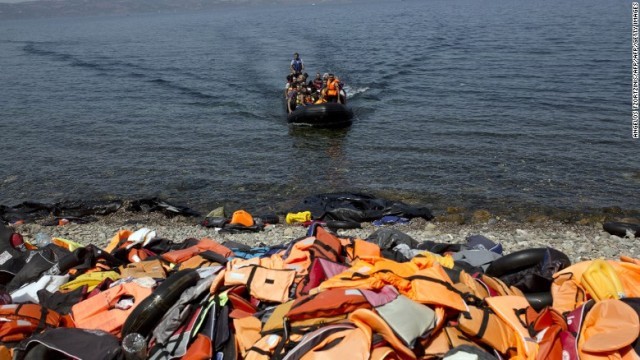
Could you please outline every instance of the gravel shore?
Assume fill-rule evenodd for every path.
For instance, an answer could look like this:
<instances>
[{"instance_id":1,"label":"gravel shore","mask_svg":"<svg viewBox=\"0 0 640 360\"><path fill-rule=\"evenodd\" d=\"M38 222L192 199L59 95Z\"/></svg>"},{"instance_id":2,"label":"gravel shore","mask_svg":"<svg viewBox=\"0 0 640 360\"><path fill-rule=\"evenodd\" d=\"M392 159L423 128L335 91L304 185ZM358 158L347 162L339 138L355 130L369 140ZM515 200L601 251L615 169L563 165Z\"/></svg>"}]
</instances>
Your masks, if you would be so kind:
<instances>
[{"instance_id":1,"label":"gravel shore","mask_svg":"<svg viewBox=\"0 0 640 360\"><path fill-rule=\"evenodd\" d=\"M567 254L573 263L584 260L599 258L616 259L622 254L638 258L640 250L635 246L636 239L632 237L622 238L609 234L602 230L602 223L592 222L585 224L567 224L545 219L533 222L516 222L498 217L487 216L479 221L461 224L446 217L437 217L432 221L416 218L405 224L390 225L421 242L427 240L443 243L464 243L467 236L480 234L503 245L505 253L528 248L550 246ZM61 226L45 226L34 223L12 225L15 231L23 235L26 240L31 240L40 232L86 244L92 244L104 248L119 229L135 230L146 227L156 231L158 237L175 241L182 241L189 238L199 238L208 237L220 242L231 240L254 246L259 244L270 245L281 244L305 235L307 229L298 225L288 225L283 223L267 226L264 231L255 233L227 234L218 233L215 228L207 228L199 225L199 219L178 216L169 218L160 213L136 213L120 211L87 224L77 224L71 223ZM337 231L340 236L366 238L379 228L370 223L363 223L361 229Z\"/></svg>"}]
</instances>

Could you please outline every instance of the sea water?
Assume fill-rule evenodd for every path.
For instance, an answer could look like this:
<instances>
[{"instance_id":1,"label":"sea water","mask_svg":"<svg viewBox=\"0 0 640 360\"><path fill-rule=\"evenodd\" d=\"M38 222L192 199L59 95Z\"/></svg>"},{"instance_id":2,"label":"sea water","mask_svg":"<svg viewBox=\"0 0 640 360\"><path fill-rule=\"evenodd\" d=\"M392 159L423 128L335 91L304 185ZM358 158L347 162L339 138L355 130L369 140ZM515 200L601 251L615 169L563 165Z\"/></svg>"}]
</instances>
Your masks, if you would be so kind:
<instances>
[{"instance_id":1,"label":"sea water","mask_svg":"<svg viewBox=\"0 0 640 360\"><path fill-rule=\"evenodd\" d=\"M11 205L28 200L51 202L67 199L137 198L157 196L205 211L224 203L254 209L280 209L311 194L338 191L358 191L436 207L458 206L508 212L516 208L531 212L567 209L578 212L614 206L637 210L640 185L639 142L631 138L631 2L613 1L406 0L288 5L264 4L214 8L208 12L0 21L0 204ZM345 83L356 118L352 127L343 131L293 130L287 125L282 93L292 53L299 52L309 74L333 72Z\"/></svg>"}]
</instances>

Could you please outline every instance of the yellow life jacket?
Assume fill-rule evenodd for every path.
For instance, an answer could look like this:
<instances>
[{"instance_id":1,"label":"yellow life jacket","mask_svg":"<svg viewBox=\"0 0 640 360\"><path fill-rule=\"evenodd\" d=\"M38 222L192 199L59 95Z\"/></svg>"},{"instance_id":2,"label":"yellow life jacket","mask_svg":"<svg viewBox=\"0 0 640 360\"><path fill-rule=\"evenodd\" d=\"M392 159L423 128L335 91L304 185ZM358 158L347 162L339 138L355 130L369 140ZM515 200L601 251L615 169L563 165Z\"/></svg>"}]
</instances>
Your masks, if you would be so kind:
<instances>
[{"instance_id":1,"label":"yellow life jacket","mask_svg":"<svg viewBox=\"0 0 640 360\"><path fill-rule=\"evenodd\" d=\"M102 282L107 279L115 280L120 279L121 275L114 271L97 271L93 272L87 273L81 275L77 277L73 280L67 283L60 286L59 290L63 291L71 291L76 289L82 286L86 285L88 286L87 290L90 291L94 289L98 285Z\"/></svg>"},{"instance_id":2,"label":"yellow life jacket","mask_svg":"<svg viewBox=\"0 0 640 360\"><path fill-rule=\"evenodd\" d=\"M588 268L583 273L580 283L587 291L595 301L599 301L609 299L619 299L625 297L625 292L619 276L616 271L610 263L602 259L597 259L592 261Z\"/></svg>"},{"instance_id":3,"label":"yellow life jacket","mask_svg":"<svg viewBox=\"0 0 640 360\"><path fill-rule=\"evenodd\" d=\"M67 249L72 252L77 249L85 246L71 240L66 239L57 237L55 237L50 241L54 244Z\"/></svg>"},{"instance_id":4,"label":"yellow life jacket","mask_svg":"<svg viewBox=\"0 0 640 360\"><path fill-rule=\"evenodd\" d=\"M311 212L309 211L304 211L302 212L292 213L288 213L285 218L287 224L291 224L301 222L311 221Z\"/></svg>"}]
</instances>

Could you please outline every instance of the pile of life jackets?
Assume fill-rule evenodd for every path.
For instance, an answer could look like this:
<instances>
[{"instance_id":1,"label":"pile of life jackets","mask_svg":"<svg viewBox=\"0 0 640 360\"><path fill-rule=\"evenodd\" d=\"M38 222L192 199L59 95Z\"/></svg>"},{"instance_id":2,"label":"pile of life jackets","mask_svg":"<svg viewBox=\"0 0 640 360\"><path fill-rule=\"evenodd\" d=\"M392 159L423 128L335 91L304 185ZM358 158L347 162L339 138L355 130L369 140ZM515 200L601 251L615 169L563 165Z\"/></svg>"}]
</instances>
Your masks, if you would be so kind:
<instances>
[{"instance_id":1,"label":"pile of life jackets","mask_svg":"<svg viewBox=\"0 0 640 360\"><path fill-rule=\"evenodd\" d=\"M305 236L271 247L252 247L230 241L221 243L209 238L193 238L178 242L161 238L151 229L120 230L105 249L58 238L38 249L5 228L0 233L0 359L352 359L638 359L640 355L640 260L627 257L616 260L600 259L571 264L565 255L551 248L530 249L502 256L502 247L481 236L470 236L465 244L446 244L416 240L399 231L384 227L365 239L339 236L318 223L311 223Z\"/></svg>"}]
</instances>

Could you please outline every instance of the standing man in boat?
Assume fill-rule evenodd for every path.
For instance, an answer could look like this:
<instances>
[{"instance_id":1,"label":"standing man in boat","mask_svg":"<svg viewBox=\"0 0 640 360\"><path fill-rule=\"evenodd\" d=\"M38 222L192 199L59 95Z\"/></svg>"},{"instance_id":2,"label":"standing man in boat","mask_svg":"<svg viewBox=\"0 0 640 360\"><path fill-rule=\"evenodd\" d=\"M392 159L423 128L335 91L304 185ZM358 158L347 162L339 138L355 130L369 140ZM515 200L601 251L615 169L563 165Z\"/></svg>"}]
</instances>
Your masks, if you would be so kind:
<instances>
[{"instance_id":1,"label":"standing man in boat","mask_svg":"<svg viewBox=\"0 0 640 360\"><path fill-rule=\"evenodd\" d=\"M298 53L296 52L291 62L290 67L291 72L296 76L296 77L300 75L304 69L304 64Z\"/></svg>"}]
</instances>

